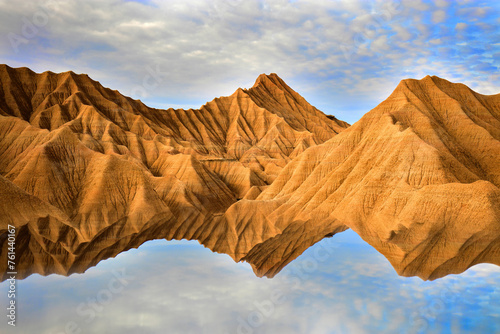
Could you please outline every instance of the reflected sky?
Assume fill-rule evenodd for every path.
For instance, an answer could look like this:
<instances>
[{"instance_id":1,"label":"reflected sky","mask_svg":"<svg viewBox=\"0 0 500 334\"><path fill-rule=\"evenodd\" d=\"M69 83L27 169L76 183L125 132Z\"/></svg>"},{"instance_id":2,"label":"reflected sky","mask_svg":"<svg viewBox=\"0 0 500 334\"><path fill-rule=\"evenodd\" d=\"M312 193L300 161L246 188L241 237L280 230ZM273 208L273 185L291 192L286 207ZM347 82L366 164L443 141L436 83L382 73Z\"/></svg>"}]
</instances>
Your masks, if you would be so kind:
<instances>
[{"instance_id":1,"label":"reflected sky","mask_svg":"<svg viewBox=\"0 0 500 334\"><path fill-rule=\"evenodd\" d=\"M384 257L364 242L353 231L346 231L311 247L273 279L257 278L247 263L235 263L226 255L213 253L196 242L180 241L151 241L136 249L100 263L83 274L76 274L69 277L33 275L18 283L18 318L16 328L8 327L5 315L0 325L0 333L31 333L50 334L73 333L306 333L316 334L337 333L500 333L500 267L484 264L473 267L461 275L451 275L433 282L425 282L418 278L399 277ZM0 305L7 305L7 281L0 284Z\"/></svg>"}]
</instances>

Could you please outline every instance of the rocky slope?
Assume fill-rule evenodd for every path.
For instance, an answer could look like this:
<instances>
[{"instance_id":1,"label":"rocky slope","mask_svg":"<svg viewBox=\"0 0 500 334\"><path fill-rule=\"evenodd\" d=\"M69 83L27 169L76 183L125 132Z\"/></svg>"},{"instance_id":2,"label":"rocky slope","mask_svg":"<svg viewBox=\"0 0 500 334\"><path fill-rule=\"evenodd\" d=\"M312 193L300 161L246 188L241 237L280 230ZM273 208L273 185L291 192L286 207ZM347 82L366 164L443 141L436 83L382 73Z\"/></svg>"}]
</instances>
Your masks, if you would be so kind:
<instances>
[{"instance_id":1,"label":"rocky slope","mask_svg":"<svg viewBox=\"0 0 500 334\"><path fill-rule=\"evenodd\" d=\"M231 221L258 206L263 216L285 232L293 224L300 233L284 233L268 240L249 252L244 258L253 264L257 274L272 276L284 266L283 260L293 256L294 244L306 249L328 231L334 232L349 227L388 258L400 275L411 276L417 275L424 279L435 279L451 273L461 273L472 265L484 262L500 264L500 95L488 96L481 95L460 84L454 84L440 78L428 76L421 80L403 80L390 97L345 131L323 144L310 148L287 165L272 184L254 201L242 201L235 204L227 211L225 219ZM311 235L308 243L304 241L304 234Z\"/></svg>"},{"instance_id":2,"label":"rocky slope","mask_svg":"<svg viewBox=\"0 0 500 334\"><path fill-rule=\"evenodd\" d=\"M9 223L18 227L18 271L21 278L35 272L43 274L80 272L106 258L156 238L196 239L215 251L231 253L237 238L236 227L219 225L219 217L238 199L255 197L272 182L287 163L307 148L323 142L345 129L349 124L327 116L312 106L274 74L260 75L252 89L239 89L231 96L214 99L197 110L156 110L102 86L85 75L78 75L71 72L56 74L49 72L38 74L26 68L14 69L2 64L0 68L0 179L2 199L0 223L2 254L6 253L6 228ZM257 229L250 244L257 244L268 236Z\"/></svg>"},{"instance_id":3,"label":"rocky slope","mask_svg":"<svg viewBox=\"0 0 500 334\"><path fill-rule=\"evenodd\" d=\"M257 275L272 277L310 246L324 238L351 228L388 258L399 274L434 279L452 273L459 273L480 262L500 263L500 95L484 96L464 86L435 77L402 81L390 97L352 126L319 112L275 75L261 75L251 89L239 89L231 96L218 98L195 110L153 109L102 86L85 75L44 73L36 74L28 69L0 66L0 196L0 240L3 256L7 253L6 228L9 223L17 227L18 275L82 272L104 259L153 239L195 239L210 249L250 263Z\"/></svg>"}]
</instances>

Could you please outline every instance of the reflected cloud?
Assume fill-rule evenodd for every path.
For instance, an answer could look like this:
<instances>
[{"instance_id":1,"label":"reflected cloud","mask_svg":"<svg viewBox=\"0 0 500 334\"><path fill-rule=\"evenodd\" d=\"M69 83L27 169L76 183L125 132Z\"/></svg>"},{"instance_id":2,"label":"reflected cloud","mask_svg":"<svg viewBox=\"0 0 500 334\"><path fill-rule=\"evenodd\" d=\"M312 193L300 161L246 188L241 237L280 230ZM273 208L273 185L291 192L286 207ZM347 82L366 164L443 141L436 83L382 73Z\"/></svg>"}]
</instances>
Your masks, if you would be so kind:
<instances>
[{"instance_id":1,"label":"reflected cloud","mask_svg":"<svg viewBox=\"0 0 500 334\"><path fill-rule=\"evenodd\" d=\"M67 324L73 324L84 332L101 333L179 333L367 333L380 332L389 333L494 332L500 330L498 305L500 301L500 290L497 286L500 276L500 267L484 264L475 266L461 275L451 275L433 282L398 276L384 257L364 242L351 230L332 237L332 243L326 239L307 250L300 257L273 279L257 278L247 263L235 264L229 256L213 253L196 242L178 241L174 243L165 241L151 241L136 249L118 255L115 259L103 261L83 274L76 274L69 277L32 275L19 283L19 326L13 330L2 323L0 329L4 333L39 333L44 334L65 333ZM108 296L100 291L110 290L109 284L122 269L130 279L124 289ZM318 247L325 249L336 244L331 255L311 266L312 260L317 259ZM91 316L90 308L95 310L95 317ZM0 286L3 291L6 287L5 281Z\"/></svg>"}]
</instances>

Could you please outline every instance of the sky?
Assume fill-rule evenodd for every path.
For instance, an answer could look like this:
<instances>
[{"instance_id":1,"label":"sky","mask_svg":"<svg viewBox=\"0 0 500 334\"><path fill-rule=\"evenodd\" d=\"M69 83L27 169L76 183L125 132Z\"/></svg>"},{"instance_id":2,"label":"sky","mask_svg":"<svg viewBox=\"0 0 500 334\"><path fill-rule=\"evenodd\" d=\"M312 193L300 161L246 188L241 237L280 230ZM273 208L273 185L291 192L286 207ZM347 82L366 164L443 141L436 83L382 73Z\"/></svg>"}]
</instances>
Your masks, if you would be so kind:
<instances>
[{"instance_id":1,"label":"sky","mask_svg":"<svg viewBox=\"0 0 500 334\"><path fill-rule=\"evenodd\" d=\"M336 1L274 0L141 0L99 0L77 1L49 0L25 0L16 2L0 0L0 62L15 67L27 66L37 72L49 70L59 72L71 70L77 73L85 73L102 84L158 108L196 108L218 96L230 95L239 87L250 88L260 73L276 73L311 103L326 113L352 123L387 97L402 79L436 75L454 82L463 82L481 94L500 94L500 3L496 0L425 1L421 0L340 0Z\"/></svg>"},{"instance_id":2,"label":"sky","mask_svg":"<svg viewBox=\"0 0 500 334\"><path fill-rule=\"evenodd\" d=\"M461 275L451 275L432 282L398 276L387 260L350 229L322 241L309 249L272 279L257 278L247 263L236 263L227 255L214 253L193 241L149 241L139 248L120 254L115 258L103 261L83 274L75 274L68 277L53 275L42 277L36 274L18 282L18 327L8 327L4 321L0 322L0 333L22 333L57 334L70 333L147 334L168 332L174 334L273 334L277 333L302 334L427 333L500 333L500 285L500 267L486 264L474 266ZM7 291L7 282L0 283L0 291ZM0 303L5 305L6 293L1 292Z\"/></svg>"}]
</instances>

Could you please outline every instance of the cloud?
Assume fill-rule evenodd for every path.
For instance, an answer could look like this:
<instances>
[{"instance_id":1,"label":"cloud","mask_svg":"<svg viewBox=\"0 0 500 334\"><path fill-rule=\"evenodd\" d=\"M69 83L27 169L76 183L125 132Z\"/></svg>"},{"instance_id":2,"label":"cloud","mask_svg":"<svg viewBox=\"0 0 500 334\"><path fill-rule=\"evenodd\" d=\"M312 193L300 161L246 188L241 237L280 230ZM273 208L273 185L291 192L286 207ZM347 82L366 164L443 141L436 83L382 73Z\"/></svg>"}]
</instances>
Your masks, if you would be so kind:
<instances>
[{"instance_id":1,"label":"cloud","mask_svg":"<svg viewBox=\"0 0 500 334\"><path fill-rule=\"evenodd\" d=\"M432 22L436 24L441 23L446 20L446 12L443 10L438 10L434 12L433 11L432 18Z\"/></svg>"},{"instance_id":2,"label":"cloud","mask_svg":"<svg viewBox=\"0 0 500 334\"><path fill-rule=\"evenodd\" d=\"M393 28L395 32L396 30L397 36L401 41L407 41L411 39L412 38L412 34L404 27L400 25L394 25Z\"/></svg>"},{"instance_id":3,"label":"cloud","mask_svg":"<svg viewBox=\"0 0 500 334\"><path fill-rule=\"evenodd\" d=\"M413 9L415 9L419 11L425 11L429 9L429 6L421 0L403 0L402 2L405 7L409 7Z\"/></svg>"},{"instance_id":4,"label":"cloud","mask_svg":"<svg viewBox=\"0 0 500 334\"><path fill-rule=\"evenodd\" d=\"M467 17L473 21L477 21L480 18L482 18L488 15L493 9L486 6L482 7L468 7L459 9L458 12L459 15Z\"/></svg>"},{"instance_id":5,"label":"cloud","mask_svg":"<svg viewBox=\"0 0 500 334\"><path fill-rule=\"evenodd\" d=\"M455 29L458 30L462 30L466 29L468 25L466 23L460 22L456 24Z\"/></svg>"},{"instance_id":6,"label":"cloud","mask_svg":"<svg viewBox=\"0 0 500 334\"><path fill-rule=\"evenodd\" d=\"M441 7L448 7L450 5L450 1L446 0L435 0L435 2L434 2L436 6Z\"/></svg>"},{"instance_id":7,"label":"cloud","mask_svg":"<svg viewBox=\"0 0 500 334\"><path fill-rule=\"evenodd\" d=\"M434 45L438 45L442 44L442 40L439 38L435 39L433 39L429 41L429 43Z\"/></svg>"}]
</instances>

